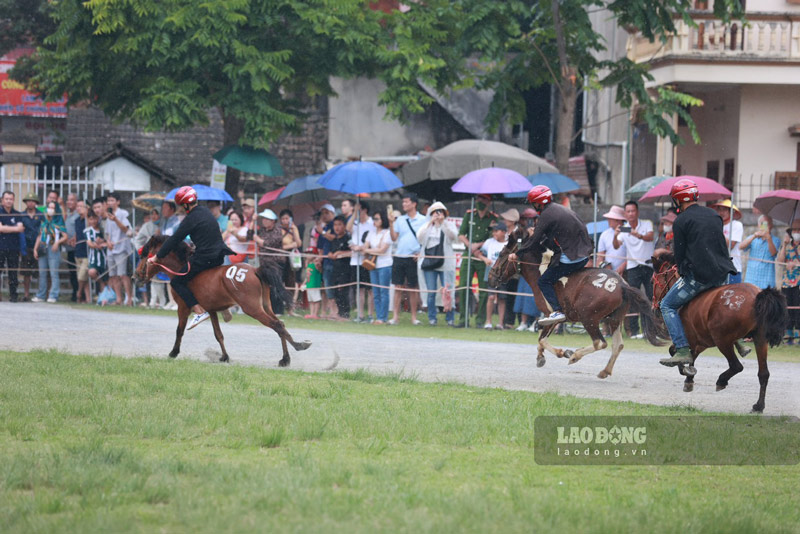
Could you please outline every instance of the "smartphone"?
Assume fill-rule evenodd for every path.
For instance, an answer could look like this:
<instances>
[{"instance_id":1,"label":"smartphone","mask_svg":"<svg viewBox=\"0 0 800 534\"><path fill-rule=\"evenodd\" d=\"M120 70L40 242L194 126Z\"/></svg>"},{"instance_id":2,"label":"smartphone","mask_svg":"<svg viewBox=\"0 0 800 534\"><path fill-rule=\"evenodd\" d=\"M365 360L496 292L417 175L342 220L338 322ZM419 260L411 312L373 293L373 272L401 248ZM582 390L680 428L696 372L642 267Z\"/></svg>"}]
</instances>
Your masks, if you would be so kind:
<instances>
[{"instance_id":1,"label":"smartphone","mask_svg":"<svg viewBox=\"0 0 800 534\"><path fill-rule=\"evenodd\" d=\"M623 233L631 233L632 229L630 226L626 227L624 226L620 228L620 232Z\"/></svg>"},{"instance_id":2,"label":"smartphone","mask_svg":"<svg viewBox=\"0 0 800 534\"><path fill-rule=\"evenodd\" d=\"M394 209L392 205L390 203L387 207L387 214L392 214L394 211Z\"/></svg>"},{"instance_id":3,"label":"smartphone","mask_svg":"<svg viewBox=\"0 0 800 534\"><path fill-rule=\"evenodd\" d=\"M111 207L108 207L107 210L108 213L112 213L113 211Z\"/></svg>"}]
</instances>

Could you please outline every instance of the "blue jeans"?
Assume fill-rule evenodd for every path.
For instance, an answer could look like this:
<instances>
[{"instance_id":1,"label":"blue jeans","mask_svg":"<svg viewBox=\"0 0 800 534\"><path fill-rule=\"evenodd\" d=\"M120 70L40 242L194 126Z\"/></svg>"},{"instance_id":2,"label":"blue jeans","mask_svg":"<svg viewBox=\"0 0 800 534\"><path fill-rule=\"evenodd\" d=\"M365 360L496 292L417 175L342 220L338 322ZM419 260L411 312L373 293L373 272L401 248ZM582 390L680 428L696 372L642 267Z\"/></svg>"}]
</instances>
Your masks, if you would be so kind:
<instances>
[{"instance_id":1,"label":"blue jeans","mask_svg":"<svg viewBox=\"0 0 800 534\"><path fill-rule=\"evenodd\" d=\"M537 284L546 300L554 311L561 311L561 307L558 301L555 290L554 285L559 279L579 270L583 268L589 259L585 259L574 263L560 263L555 266L550 266L539 279Z\"/></svg>"},{"instance_id":2,"label":"blue jeans","mask_svg":"<svg viewBox=\"0 0 800 534\"><path fill-rule=\"evenodd\" d=\"M335 289L328 289L330 286L337 285L333 283L333 261L327 263L323 262L323 270L322 275L324 291L328 299L335 299Z\"/></svg>"},{"instance_id":3,"label":"blue jeans","mask_svg":"<svg viewBox=\"0 0 800 534\"><path fill-rule=\"evenodd\" d=\"M387 266L370 271L370 283L376 285L386 287L373 287L372 289L376 318L378 320L385 322L388 320L389 299L389 287L391 280L392 266Z\"/></svg>"},{"instance_id":4,"label":"blue jeans","mask_svg":"<svg viewBox=\"0 0 800 534\"><path fill-rule=\"evenodd\" d=\"M724 285L724 282L718 283L701 283L688 276L682 276L670 289L661 301L660 307L663 318L676 349L688 347L689 345L679 314L680 308L687 304L696 296L700 293L710 288Z\"/></svg>"},{"instance_id":5,"label":"blue jeans","mask_svg":"<svg viewBox=\"0 0 800 534\"><path fill-rule=\"evenodd\" d=\"M444 286L448 282L445 278L445 271L427 270L429 271L423 271L425 279L425 283L427 288L427 308L429 321L436 321L437 317L436 299L437 289ZM452 309L446 313L446 322L454 322L455 311ZM451 281L450 288L454 287Z\"/></svg>"},{"instance_id":6,"label":"blue jeans","mask_svg":"<svg viewBox=\"0 0 800 534\"><path fill-rule=\"evenodd\" d=\"M61 254L60 250L54 252L49 244L46 248L46 253L41 253L42 248L40 248L40 253L38 259L39 283L39 288L36 296L40 299L45 299L47 291L47 276L49 270L51 285L49 298L58 300L60 289L59 270L61 259Z\"/></svg>"}]
</instances>

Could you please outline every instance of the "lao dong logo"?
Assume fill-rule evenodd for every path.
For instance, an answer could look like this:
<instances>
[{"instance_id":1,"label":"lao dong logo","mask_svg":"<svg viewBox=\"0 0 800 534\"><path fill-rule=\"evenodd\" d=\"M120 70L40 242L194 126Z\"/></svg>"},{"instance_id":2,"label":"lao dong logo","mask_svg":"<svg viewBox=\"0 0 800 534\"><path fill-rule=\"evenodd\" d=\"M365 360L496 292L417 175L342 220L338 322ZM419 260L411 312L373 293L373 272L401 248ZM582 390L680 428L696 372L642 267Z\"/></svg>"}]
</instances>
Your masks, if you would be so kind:
<instances>
[{"instance_id":1,"label":"lao dong logo","mask_svg":"<svg viewBox=\"0 0 800 534\"><path fill-rule=\"evenodd\" d=\"M571 426L567 427L557 427L558 438L557 444L610 444L614 445L627 444L644 444L646 441L646 427L622 427L614 426L610 428L597 426L598 427L586 427Z\"/></svg>"}]
</instances>

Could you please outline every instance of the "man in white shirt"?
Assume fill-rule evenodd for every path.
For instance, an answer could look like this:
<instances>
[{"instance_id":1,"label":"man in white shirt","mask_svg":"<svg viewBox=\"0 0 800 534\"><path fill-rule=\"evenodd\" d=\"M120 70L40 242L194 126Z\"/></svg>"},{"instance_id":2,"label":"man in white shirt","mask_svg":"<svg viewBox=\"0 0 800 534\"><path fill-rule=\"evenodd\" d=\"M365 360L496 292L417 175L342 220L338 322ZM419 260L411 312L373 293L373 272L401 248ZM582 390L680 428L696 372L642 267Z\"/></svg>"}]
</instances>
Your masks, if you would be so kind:
<instances>
[{"instance_id":1,"label":"man in white shirt","mask_svg":"<svg viewBox=\"0 0 800 534\"><path fill-rule=\"evenodd\" d=\"M733 263L737 271L737 275L730 275L728 282L730 284L741 283L742 278L741 252L739 245L743 239L743 225L739 220L741 217L741 213L735 205L732 205L730 199L726 199L716 203L712 206L723 220L723 230ZM731 221L731 211L733 211L733 221Z\"/></svg>"},{"instance_id":2,"label":"man in white shirt","mask_svg":"<svg viewBox=\"0 0 800 534\"><path fill-rule=\"evenodd\" d=\"M655 247L653 223L649 220L639 219L638 203L634 201L627 201L624 208L627 224L616 228L614 235L613 244L615 251L619 251L624 243L626 250L627 258L625 277L629 285L635 288L643 287L648 300L652 300L652 281L653 269L650 264ZM640 333L638 317L627 317L629 330L632 338L639 339L643 337Z\"/></svg>"},{"instance_id":3,"label":"man in white shirt","mask_svg":"<svg viewBox=\"0 0 800 534\"><path fill-rule=\"evenodd\" d=\"M114 191L107 195L107 211L105 215L105 236L109 246L107 254L109 281L117 296L117 305L123 305L123 292L127 296L124 305L133 307L133 297L132 284L128 269L129 257L132 250L130 239L133 232L128 217L128 212L120 207L120 195Z\"/></svg>"},{"instance_id":4,"label":"man in white shirt","mask_svg":"<svg viewBox=\"0 0 800 534\"><path fill-rule=\"evenodd\" d=\"M356 206L352 216L348 220L346 229L351 235L351 249L355 246L363 246L367 233L376 229L370 213L370 208L367 202L360 200ZM351 254L350 261L353 282L357 280L357 273L360 278L361 283L368 283L370 279L369 271L361 267L364 257L362 253L356 251ZM367 304L368 316L366 320L363 316L358 316L354 322L366 322L372 318L374 311L374 303L370 286L362 286L358 292L356 303L362 301L366 297ZM342 204L344 207L344 200Z\"/></svg>"},{"instance_id":5,"label":"man in white shirt","mask_svg":"<svg viewBox=\"0 0 800 534\"><path fill-rule=\"evenodd\" d=\"M619 248L615 249L613 245L615 230L625 222L625 213L623 208L618 206L611 206L610 210L602 216L608 220L609 228L602 232L598 241L597 255L595 263L595 267L599 267L601 264L606 263L610 264L611 268L622 275L626 269L627 265L627 249L623 242Z\"/></svg>"}]
</instances>

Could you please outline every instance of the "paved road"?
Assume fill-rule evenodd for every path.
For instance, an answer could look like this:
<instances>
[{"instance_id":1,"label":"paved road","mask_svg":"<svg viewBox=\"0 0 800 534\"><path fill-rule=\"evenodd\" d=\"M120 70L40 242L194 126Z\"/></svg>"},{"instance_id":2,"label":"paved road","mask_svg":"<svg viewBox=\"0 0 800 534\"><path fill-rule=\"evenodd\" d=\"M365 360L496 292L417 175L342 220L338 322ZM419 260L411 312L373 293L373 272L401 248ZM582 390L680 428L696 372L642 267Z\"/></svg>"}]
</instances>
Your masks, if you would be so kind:
<instances>
[{"instance_id":1,"label":"paved road","mask_svg":"<svg viewBox=\"0 0 800 534\"><path fill-rule=\"evenodd\" d=\"M610 356L608 350L596 353L571 366L564 361L548 355L547 364L541 368L535 367L535 349L533 345L470 342L451 340L360 335L297 329L291 332L296 340L310 339L315 344L305 352L292 352L292 368L307 371L325 371L339 355L338 369L364 368L376 373L401 371L425 381L454 381L474 385L540 392L556 392L583 397L668 405L688 405L702 410L748 412L758 396L757 364L752 356L743 360L745 370L734 378L726 391L715 392L715 379L727 367L723 358L707 357L699 359L695 390L691 393L682 392L682 380L676 370L660 366L656 360L664 354L624 350L618 359L613 376L605 380L595 378ZM13 304L0 302L0 349L23 351L40 348L52 348L72 353L102 355L166 357L172 345L176 320L171 317L126 314L45 304ZM278 336L264 327L239 323L235 321L223 326L228 351L234 364L276 367L281 354ZM800 363L772 362L765 414L800 415ZM180 357L206 361L216 361L218 348L210 324L206 323L185 335Z\"/></svg>"}]
</instances>

